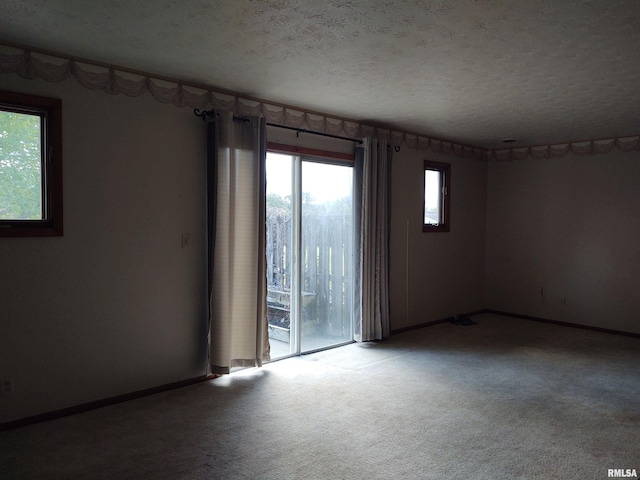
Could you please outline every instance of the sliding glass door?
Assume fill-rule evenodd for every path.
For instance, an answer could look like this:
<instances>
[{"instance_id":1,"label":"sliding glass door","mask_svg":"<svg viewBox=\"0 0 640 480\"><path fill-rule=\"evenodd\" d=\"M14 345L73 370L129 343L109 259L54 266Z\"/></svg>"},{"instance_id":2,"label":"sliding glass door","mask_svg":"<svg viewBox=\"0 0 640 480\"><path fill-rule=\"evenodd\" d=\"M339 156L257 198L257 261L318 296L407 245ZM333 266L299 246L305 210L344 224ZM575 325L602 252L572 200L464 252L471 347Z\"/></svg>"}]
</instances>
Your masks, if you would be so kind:
<instances>
[{"instance_id":1,"label":"sliding glass door","mask_svg":"<svg viewBox=\"0 0 640 480\"><path fill-rule=\"evenodd\" d=\"M267 153L267 259L269 332L273 358L303 353L346 343L352 341L353 237L353 168L349 165L327 163L315 158Z\"/></svg>"}]
</instances>

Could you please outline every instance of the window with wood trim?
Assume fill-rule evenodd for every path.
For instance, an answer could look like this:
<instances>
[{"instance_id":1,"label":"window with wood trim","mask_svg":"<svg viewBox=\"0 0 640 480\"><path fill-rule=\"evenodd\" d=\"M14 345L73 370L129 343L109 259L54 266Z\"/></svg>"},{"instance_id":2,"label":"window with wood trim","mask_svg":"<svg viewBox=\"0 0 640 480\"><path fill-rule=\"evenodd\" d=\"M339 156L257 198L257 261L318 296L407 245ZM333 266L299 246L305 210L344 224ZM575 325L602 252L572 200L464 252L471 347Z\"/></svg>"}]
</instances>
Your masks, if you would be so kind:
<instances>
[{"instance_id":1,"label":"window with wood trim","mask_svg":"<svg viewBox=\"0 0 640 480\"><path fill-rule=\"evenodd\" d=\"M448 232L450 228L450 201L451 169L450 164L424 160L423 188L423 232Z\"/></svg>"},{"instance_id":2,"label":"window with wood trim","mask_svg":"<svg viewBox=\"0 0 640 480\"><path fill-rule=\"evenodd\" d=\"M0 91L0 237L59 236L63 235L62 193L62 123L61 100L18 93Z\"/></svg>"}]
</instances>

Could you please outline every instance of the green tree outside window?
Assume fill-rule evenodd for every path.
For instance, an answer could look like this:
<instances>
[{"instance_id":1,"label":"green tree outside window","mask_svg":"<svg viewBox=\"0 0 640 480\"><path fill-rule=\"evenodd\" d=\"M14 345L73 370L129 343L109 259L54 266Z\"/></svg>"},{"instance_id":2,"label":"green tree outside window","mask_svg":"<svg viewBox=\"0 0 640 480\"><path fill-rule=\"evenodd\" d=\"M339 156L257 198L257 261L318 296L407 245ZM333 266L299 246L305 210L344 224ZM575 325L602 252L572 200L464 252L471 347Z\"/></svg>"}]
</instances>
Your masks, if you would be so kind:
<instances>
[{"instance_id":1,"label":"green tree outside window","mask_svg":"<svg viewBox=\"0 0 640 480\"><path fill-rule=\"evenodd\" d=\"M42 170L41 119L39 115L0 111L0 220L38 220L43 219Z\"/></svg>"}]
</instances>

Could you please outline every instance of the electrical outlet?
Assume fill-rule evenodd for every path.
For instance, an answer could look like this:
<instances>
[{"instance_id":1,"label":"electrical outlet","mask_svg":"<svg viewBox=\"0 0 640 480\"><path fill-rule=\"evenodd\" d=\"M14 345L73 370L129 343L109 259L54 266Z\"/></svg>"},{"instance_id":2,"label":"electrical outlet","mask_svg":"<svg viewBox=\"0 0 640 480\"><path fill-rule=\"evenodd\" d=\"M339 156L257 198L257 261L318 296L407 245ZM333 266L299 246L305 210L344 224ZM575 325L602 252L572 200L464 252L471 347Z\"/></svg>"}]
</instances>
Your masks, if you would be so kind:
<instances>
[{"instance_id":1,"label":"electrical outlet","mask_svg":"<svg viewBox=\"0 0 640 480\"><path fill-rule=\"evenodd\" d=\"M190 234L187 233L183 233L181 237L181 247L184 248L188 247L190 243Z\"/></svg>"},{"instance_id":2,"label":"electrical outlet","mask_svg":"<svg viewBox=\"0 0 640 480\"><path fill-rule=\"evenodd\" d=\"M2 396L6 396L13 395L14 391L14 382L12 378L3 378L1 379L0 380L0 395Z\"/></svg>"}]
</instances>

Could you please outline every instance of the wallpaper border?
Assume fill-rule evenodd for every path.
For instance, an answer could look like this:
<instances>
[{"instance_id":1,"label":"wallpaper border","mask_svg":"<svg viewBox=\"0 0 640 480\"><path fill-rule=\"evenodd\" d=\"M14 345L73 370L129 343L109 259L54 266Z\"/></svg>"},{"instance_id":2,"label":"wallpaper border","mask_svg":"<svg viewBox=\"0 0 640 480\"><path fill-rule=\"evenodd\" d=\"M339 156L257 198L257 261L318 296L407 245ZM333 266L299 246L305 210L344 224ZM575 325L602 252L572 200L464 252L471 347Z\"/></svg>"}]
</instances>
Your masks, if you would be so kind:
<instances>
[{"instance_id":1,"label":"wallpaper border","mask_svg":"<svg viewBox=\"0 0 640 480\"><path fill-rule=\"evenodd\" d=\"M395 130L388 128L272 102L263 99L244 96L234 92L166 77L146 72L44 50L0 41L0 72L16 74L25 79L41 79L51 82L60 82L74 77L85 88L102 91L112 95L122 94L133 97L148 93L159 102L197 109L213 109L231 111L240 115L264 116L268 122L291 127L356 138L363 137L375 137L396 145L405 145L410 148L463 158L504 161L561 157L571 153L577 155L589 155L607 153L615 149L621 151L640 151L640 136L593 140L547 145L492 150L453 142L425 135Z\"/></svg>"}]
</instances>

